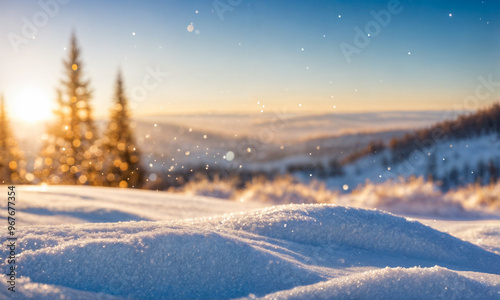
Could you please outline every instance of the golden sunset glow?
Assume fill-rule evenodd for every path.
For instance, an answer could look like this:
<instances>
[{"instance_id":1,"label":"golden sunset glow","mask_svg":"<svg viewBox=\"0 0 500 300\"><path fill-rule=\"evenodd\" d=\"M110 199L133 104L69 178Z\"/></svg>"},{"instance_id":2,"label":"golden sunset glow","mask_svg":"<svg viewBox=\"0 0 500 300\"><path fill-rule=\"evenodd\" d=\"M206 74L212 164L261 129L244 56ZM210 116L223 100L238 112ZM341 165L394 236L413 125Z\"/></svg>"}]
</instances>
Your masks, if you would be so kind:
<instances>
[{"instance_id":1,"label":"golden sunset glow","mask_svg":"<svg viewBox=\"0 0 500 300\"><path fill-rule=\"evenodd\" d=\"M11 118L14 120L20 120L26 122L33 122L50 119L53 115L52 114L51 103L47 95L36 88L25 88L12 96L8 104L11 112Z\"/></svg>"}]
</instances>

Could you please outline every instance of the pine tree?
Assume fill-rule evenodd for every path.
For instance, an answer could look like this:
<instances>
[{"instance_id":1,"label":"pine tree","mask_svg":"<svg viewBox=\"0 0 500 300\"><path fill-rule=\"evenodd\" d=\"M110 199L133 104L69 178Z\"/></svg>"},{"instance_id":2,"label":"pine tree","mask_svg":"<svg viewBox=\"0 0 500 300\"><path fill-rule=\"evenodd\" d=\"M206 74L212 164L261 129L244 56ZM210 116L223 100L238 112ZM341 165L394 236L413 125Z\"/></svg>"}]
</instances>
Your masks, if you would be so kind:
<instances>
[{"instance_id":1,"label":"pine tree","mask_svg":"<svg viewBox=\"0 0 500 300\"><path fill-rule=\"evenodd\" d=\"M453 166L448 175L449 177L449 182L451 186L455 186L458 185L459 181L459 172L456 166Z\"/></svg>"},{"instance_id":2,"label":"pine tree","mask_svg":"<svg viewBox=\"0 0 500 300\"><path fill-rule=\"evenodd\" d=\"M496 168L495 162L493 159L489 159L491 160L488 163L488 167L489 179L490 183L496 183L498 175L497 166Z\"/></svg>"},{"instance_id":3,"label":"pine tree","mask_svg":"<svg viewBox=\"0 0 500 300\"><path fill-rule=\"evenodd\" d=\"M106 178L108 185L116 187L141 187L143 176L143 170L140 163L140 153L136 144L131 127L130 114L128 106L128 101L124 91L124 85L121 73L120 71L117 76L114 99L114 105L111 111L111 117L104 140L106 155Z\"/></svg>"},{"instance_id":4,"label":"pine tree","mask_svg":"<svg viewBox=\"0 0 500 300\"><path fill-rule=\"evenodd\" d=\"M436 179L437 163L437 154L435 153L430 153L430 155L428 157L427 164L426 168L427 178L429 181L434 181L432 180Z\"/></svg>"},{"instance_id":5,"label":"pine tree","mask_svg":"<svg viewBox=\"0 0 500 300\"><path fill-rule=\"evenodd\" d=\"M23 183L26 175L25 166L26 164L11 131L11 130L5 107L4 98L2 94L0 97L0 183L5 184Z\"/></svg>"},{"instance_id":6,"label":"pine tree","mask_svg":"<svg viewBox=\"0 0 500 300\"><path fill-rule=\"evenodd\" d=\"M340 162L336 159L335 158L331 160L330 159L328 166L328 176L335 177L339 176L343 176L345 173L343 167Z\"/></svg>"},{"instance_id":7,"label":"pine tree","mask_svg":"<svg viewBox=\"0 0 500 300\"><path fill-rule=\"evenodd\" d=\"M89 103L91 96L91 92L89 88L89 81L83 79L82 67L83 65L80 56L80 50L75 35L72 34L69 55L68 59L63 61L65 75L65 79L61 81L63 89L58 92L58 108L55 112L57 119L56 123L49 128L40 157L35 165L38 177L43 181L49 183L102 185L102 158L101 143L97 138L97 133L92 116L92 109Z\"/></svg>"},{"instance_id":8,"label":"pine tree","mask_svg":"<svg viewBox=\"0 0 500 300\"><path fill-rule=\"evenodd\" d=\"M483 160L482 159L478 161L477 168L477 181L479 184L483 184L484 179L486 174L487 168L487 167Z\"/></svg>"}]
</instances>

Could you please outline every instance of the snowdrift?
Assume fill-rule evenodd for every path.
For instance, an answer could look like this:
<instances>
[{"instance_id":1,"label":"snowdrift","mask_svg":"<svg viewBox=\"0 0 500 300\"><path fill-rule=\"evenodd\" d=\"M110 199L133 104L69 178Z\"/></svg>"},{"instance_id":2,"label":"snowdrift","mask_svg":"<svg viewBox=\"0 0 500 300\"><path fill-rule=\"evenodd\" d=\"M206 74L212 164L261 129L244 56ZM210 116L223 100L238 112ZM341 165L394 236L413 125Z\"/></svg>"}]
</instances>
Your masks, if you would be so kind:
<instances>
[{"instance_id":1,"label":"snowdrift","mask_svg":"<svg viewBox=\"0 0 500 300\"><path fill-rule=\"evenodd\" d=\"M387 268L380 270L366 272L356 275L350 276L348 281L342 278L327 281L304 287L300 287L268 295L264 299L391 299L496 299L500 298L498 287L490 286L482 280L475 280L438 266L430 268Z\"/></svg>"},{"instance_id":2,"label":"snowdrift","mask_svg":"<svg viewBox=\"0 0 500 300\"><path fill-rule=\"evenodd\" d=\"M20 232L19 243L22 247L18 262L20 280L19 299L57 299L63 297L74 299L176 299L199 298L221 299L245 297L287 298L294 299L327 298L369 298L373 299L442 297L446 298L461 297L483 299L498 299L500 295L500 256L414 221L382 212L331 205L287 205L210 217L154 222L135 222L67 225L61 226L26 226ZM2 281L0 289L5 293L6 287Z\"/></svg>"},{"instance_id":3,"label":"snowdrift","mask_svg":"<svg viewBox=\"0 0 500 300\"><path fill-rule=\"evenodd\" d=\"M243 204L225 200L200 196L186 197L182 195L154 191L97 187L83 186L18 186L18 196L20 200L17 204L18 213L23 225L50 225L88 223L108 223L130 221L154 221L217 215L237 211L242 211L265 206L258 203L247 203ZM0 216L7 218L6 202L0 202Z\"/></svg>"}]
</instances>

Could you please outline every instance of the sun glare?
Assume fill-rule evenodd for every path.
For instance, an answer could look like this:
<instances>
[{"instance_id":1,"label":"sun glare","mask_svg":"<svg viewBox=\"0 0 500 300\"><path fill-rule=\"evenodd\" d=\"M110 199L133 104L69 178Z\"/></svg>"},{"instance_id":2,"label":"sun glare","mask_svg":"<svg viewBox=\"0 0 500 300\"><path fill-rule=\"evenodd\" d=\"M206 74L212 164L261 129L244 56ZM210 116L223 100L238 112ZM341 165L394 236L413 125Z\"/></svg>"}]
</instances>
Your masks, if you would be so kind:
<instances>
[{"instance_id":1,"label":"sun glare","mask_svg":"<svg viewBox=\"0 0 500 300\"><path fill-rule=\"evenodd\" d=\"M52 113L51 104L46 94L37 89L27 88L12 96L12 98L7 103L9 110L10 120L18 120L26 122L34 122L46 120L52 117Z\"/></svg>"}]
</instances>

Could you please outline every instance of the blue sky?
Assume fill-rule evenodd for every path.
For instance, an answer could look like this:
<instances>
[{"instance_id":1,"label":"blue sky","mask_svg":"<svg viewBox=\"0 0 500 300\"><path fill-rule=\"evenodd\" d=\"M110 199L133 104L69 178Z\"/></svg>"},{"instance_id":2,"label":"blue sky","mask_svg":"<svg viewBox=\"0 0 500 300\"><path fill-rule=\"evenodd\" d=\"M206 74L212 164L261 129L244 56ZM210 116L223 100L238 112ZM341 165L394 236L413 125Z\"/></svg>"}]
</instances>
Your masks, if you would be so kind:
<instances>
[{"instance_id":1,"label":"blue sky","mask_svg":"<svg viewBox=\"0 0 500 300\"><path fill-rule=\"evenodd\" d=\"M400 1L401 12L392 15L388 26L380 26L379 34L370 36L368 45L346 59L341 48L342 43L353 45L357 26L365 33L365 26L375 21L371 12L388 11L389 1L307 1L219 0L220 6L231 7L221 15L211 1L70 1L66 4L58 4L59 10L40 27L34 38L28 39L15 50L10 41L13 35L22 36L23 17L30 21L43 10L38 1L4 1L0 2L0 89L15 114L23 117L23 109L30 106L47 115L54 102L56 88L62 75L62 61L65 57L71 31L75 31L82 49L84 68L94 90L93 105L98 116L107 116L110 105L117 68L123 69L126 86L136 115L188 113L257 113L284 109L301 113L319 113L400 110L435 110L448 109L461 104L465 98L474 94L480 76L500 81L500 1ZM148 74L148 67L168 74L141 99L133 96ZM479 103L484 106L500 98L500 88ZM43 1L56 4L55 0Z\"/></svg>"}]
</instances>

